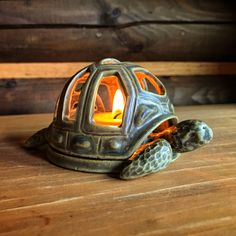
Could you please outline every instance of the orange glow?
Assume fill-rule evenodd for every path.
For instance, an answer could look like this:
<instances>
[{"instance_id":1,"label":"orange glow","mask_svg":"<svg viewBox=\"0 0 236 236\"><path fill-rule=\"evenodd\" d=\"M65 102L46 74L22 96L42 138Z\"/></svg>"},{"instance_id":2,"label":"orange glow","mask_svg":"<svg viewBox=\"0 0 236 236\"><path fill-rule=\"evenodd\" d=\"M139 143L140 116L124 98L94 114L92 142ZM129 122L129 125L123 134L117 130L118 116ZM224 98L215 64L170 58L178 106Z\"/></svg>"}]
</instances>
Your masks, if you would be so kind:
<instances>
[{"instance_id":1,"label":"orange glow","mask_svg":"<svg viewBox=\"0 0 236 236\"><path fill-rule=\"evenodd\" d=\"M151 133L148 137L153 140L149 142L141 145L133 154L129 159L130 160L131 160L135 159L138 155L148 147L156 142L161 138L167 138L168 140L168 137L170 134L176 130L176 126L172 126L160 132L156 133Z\"/></svg>"},{"instance_id":2,"label":"orange glow","mask_svg":"<svg viewBox=\"0 0 236 236\"><path fill-rule=\"evenodd\" d=\"M67 113L66 115L67 119L72 120L74 120L75 119L76 111L78 104L80 96L81 91L77 89L78 85L81 85L85 83L88 78L90 74L89 72L85 72L85 73L81 75L82 76L78 78L72 87L70 92L69 101L69 105L67 109Z\"/></svg>"},{"instance_id":3,"label":"orange glow","mask_svg":"<svg viewBox=\"0 0 236 236\"><path fill-rule=\"evenodd\" d=\"M122 123L123 112L125 103L124 100L124 98L120 89L117 89L115 93L113 101L112 112L107 112L95 113L94 115L94 119L97 124L114 126L118 126L119 127Z\"/></svg>"},{"instance_id":4,"label":"orange glow","mask_svg":"<svg viewBox=\"0 0 236 236\"><path fill-rule=\"evenodd\" d=\"M159 95L163 95L164 93L164 92L163 88L159 85L157 83L153 77L152 76L141 71L142 72L137 71L136 73L135 71L135 74L139 81L142 88L145 89L145 85L144 81L147 80L150 82L155 89L156 91Z\"/></svg>"}]
</instances>

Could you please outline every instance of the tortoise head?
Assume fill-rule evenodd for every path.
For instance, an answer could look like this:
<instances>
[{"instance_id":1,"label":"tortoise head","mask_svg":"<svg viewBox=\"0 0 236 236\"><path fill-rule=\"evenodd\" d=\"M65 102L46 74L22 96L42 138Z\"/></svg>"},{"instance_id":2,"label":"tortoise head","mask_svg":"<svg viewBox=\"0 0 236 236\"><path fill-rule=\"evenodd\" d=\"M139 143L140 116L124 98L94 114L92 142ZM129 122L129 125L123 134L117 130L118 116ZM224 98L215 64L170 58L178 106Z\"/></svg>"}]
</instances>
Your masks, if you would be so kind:
<instances>
[{"instance_id":1,"label":"tortoise head","mask_svg":"<svg viewBox=\"0 0 236 236\"><path fill-rule=\"evenodd\" d=\"M174 150L178 152L186 152L194 150L208 143L212 140L213 136L213 134L212 130L205 122L198 120L186 120L177 124L176 127L177 128L173 134L172 133L171 141L171 145Z\"/></svg>"}]
</instances>

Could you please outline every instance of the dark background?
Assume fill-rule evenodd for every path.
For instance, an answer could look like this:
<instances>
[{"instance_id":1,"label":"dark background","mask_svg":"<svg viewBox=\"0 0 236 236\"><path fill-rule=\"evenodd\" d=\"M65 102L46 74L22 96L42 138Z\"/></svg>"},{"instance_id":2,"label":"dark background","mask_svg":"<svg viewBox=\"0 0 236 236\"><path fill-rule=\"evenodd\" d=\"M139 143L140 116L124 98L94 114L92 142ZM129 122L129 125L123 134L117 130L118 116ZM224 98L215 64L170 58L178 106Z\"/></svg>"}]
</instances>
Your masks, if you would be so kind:
<instances>
[{"instance_id":1,"label":"dark background","mask_svg":"<svg viewBox=\"0 0 236 236\"><path fill-rule=\"evenodd\" d=\"M152 61L217 62L236 62L236 3L232 1L214 1L206 0L192 1L174 0L170 1L162 0L151 0L147 1L135 0L99 0L95 1L87 0L47 0L8 0L0 2L0 63L45 62L70 62L97 61L106 57L113 57L120 60L141 61ZM34 79L14 78L2 79L0 70L0 114L9 114L53 112L55 101L62 88L66 78L40 78ZM231 73L223 75L165 76L159 77L166 86L174 105L206 104L219 103L231 103L236 101L236 76Z\"/></svg>"}]
</instances>

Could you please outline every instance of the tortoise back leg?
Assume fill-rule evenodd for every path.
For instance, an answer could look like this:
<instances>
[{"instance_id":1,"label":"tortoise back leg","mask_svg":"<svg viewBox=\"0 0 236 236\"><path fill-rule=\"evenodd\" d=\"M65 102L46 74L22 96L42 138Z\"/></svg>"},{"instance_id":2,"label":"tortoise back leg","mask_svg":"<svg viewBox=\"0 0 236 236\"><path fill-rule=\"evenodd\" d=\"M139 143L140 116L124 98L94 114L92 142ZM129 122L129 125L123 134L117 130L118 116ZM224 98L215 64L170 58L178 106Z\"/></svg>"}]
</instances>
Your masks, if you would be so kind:
<instances>
[{"instance_id":1,"label":"tortoise back leg","mask_svg":"<svg viewBox=\"0 0 236 236\"><path fill-rule=\"evenodd\" d=\"M140 153L135 157L135 159L127 161L127 165L123 168L120 174L120 178L123 179L133 179L147 175L158 171L165 168L171 161L172 159L172 149L169 143L164 139L159 139L158 141L146 148Z\"/></svg>"},{"instance_id":2,"label":"tortoise back leg","mask_svg":"<svg viewBox=\"0 0 236 236\"><path fill-rule=\"evenodd\" d=\"M42 147L43 145L47 144L47 138L46 138L47 136L48 128L43 128L45 129L40 130L27 139L25 143L24 142L24 147L27 148L31 149L38 148Z\"/></svg>"}]
</instances>

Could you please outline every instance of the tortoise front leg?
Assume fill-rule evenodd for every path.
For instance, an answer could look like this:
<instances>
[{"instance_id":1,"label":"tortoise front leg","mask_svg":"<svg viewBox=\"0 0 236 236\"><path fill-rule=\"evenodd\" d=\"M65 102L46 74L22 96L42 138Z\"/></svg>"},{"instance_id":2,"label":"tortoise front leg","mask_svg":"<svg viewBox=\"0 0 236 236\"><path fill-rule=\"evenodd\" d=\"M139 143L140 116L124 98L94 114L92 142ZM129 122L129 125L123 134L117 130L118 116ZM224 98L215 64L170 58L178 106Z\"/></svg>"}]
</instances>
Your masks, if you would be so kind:
<instances>
[{"instance_id":1,"label":"tortoise front leg","mask_svg":"<svg viewBox=\"0 0 236 236\"><path fill-rule=\"evenodd\" d=\"M172 158L172 150L170 144L164 139L160 139L150 144L143 151L136 155L134 159L130 159L127 161L127 165L123 168L120 174L120 178L128 180L129 179L133 179L157 172L162 169L163 169L171 162Z\"/></svg>"}]
</instances>

